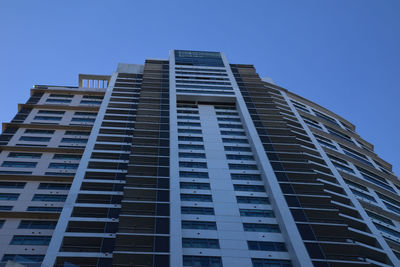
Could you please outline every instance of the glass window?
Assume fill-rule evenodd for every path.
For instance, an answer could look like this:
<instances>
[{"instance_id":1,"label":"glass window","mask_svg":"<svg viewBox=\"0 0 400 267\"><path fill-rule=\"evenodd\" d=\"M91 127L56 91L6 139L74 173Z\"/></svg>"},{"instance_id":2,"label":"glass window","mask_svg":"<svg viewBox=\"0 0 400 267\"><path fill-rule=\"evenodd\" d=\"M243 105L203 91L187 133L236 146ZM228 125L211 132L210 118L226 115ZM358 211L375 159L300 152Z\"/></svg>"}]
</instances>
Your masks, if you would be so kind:
<instances>
[{"instance_id":1,"label":"glass window","mask_svg":"<svg viewBox=\"0 0 400 267\"><path fill-rule=\"evenodd\" d=\"M63 190L69 190L71 185L70 184L60 183L40 183L38 189L46 189Z\"/></svg>"},{"instance_id":2,"label":"glass window","mask_svg":"<svg viewBox=\"0 0 400 267\"><path fill-rule=\"evenodd\" d=\"M247 241L248 243L249 250L271 251L287 251L285 244L281 242L275 242L257 241Z\"/></svg>"},{"instance_id":3,"label":"glass window","mask_svg":"<svg viewBox=\"0 0 400 267\"><path fill-rule=\"evenodd\" d=\"M369 216L370 217L377 220L393 226L395 226L392 220L385 217L381 215L379 215L373 212L366 210L366 212Z\"/></svg>"},{"instance_id":4,"label":"glass window","mask_svg":"<svg viewBox=\"0 0 400 267\"><path fill-rule=\"evenodd\" d=\"M63 118L62 117L48 116L35 116L34 119L37 120L45 120L50 121L48 120L53 121L59 121Z\"/></svg>"},{"instance_id":5,"label":"glass window","mask_svg":"<svg viewBox=\"0 0 400 267\"><path fill-rule=\"evenodd\" d=\"M27 211L31 211L44 212L60 212L62 211L62 207L47 207L33 206L29 206L27 209Z\"/></svg>"},{"instance_id":6,"label":"glass window","mask_svg":"<svg viewBox=\"0 0 400 267\"><path fill-rule=\"evenodd\" d=\"M68 195L63 195L45 194L35 194L32 199L32 201L38 201L55 202L63 202L66 200L67 196Z\"/></svg>"},{"instance_id":7,"label":"glass window","mask_svg":"<svg viewBox=\"0 0 400 267\"><path fill-rule=\"evenodd\" d=\"M77 122L93 122L96 120L93 118L80 118L75 117L70 121Z\"/></svg>"},{"instance_id":8,"label":"glass window","mask_svg":"<svg viewBox=\"0 0 400 267\"><path fill-rule=\"evenodd\" d=\"M205 215L214 215L214 209L210 207L181 207L181 213L184 214L188 214Z\"/></svg>"},{"instance_id":9,"label":"glass window","mask_svg":"<svg viewBox=\"0 0 400 267\"><path fill-rule=\"evenodd\" d=\"M188 168L207 168L207 163L203 162L184 162L180 161L179 163L179 167Z\"/></svg>"},{"instance_id":10,"label":"glass window","mask_svg":"<svg viewBox=\"0 0 400 267\"><path fill-rule=\"evenodd\" d=\"M12 261L20 263L39 263L43 261L45 255L41 255L23 254L5 254L2 259L1 261L3 262Z\"/></svg>"},{"instance_id":11,"label":"glass window","mask_svg":"<svg viewBox=\"0 0 400 267\"><path fill-rule=\"evenodd\" d=\"M82 135L89 136L90 134L90 132L80 131L67 131L66 130L65 135Z\"/></svg>"},{"instance_id":12,"label":"glass window","mask_svg":"<svg viewBox=\"0 0 400 267\"><path fill-rule=\"evenodd\" d=\"M192 238L182 238L182 247L187 248L215 248L215 249L219 248L219 243L218 239L212 239Z\"/></svg>"},{"instance_id":13,"label":"glass window","mask_svg":"<svg viewBox=\"0 0 400 267\"><path fill-rule=\"evenodd\" d=\"M194 126L199 127L201 126L200 123L192 122L178 122L178 126Z\"/></svg>"},{"instance_id":14,"label":"glass window","mask_svg":"<svg viewBox=\"0 0 400 267\"><path fill-rule=\"evenodd\" d=\"M50 114L61 115L65 114L65 111L55 110L40 110L39 109L38 114Z\"/></svg>"},{"instance_id":15,"label":"glass window","mask_svg":"<svg viewBox=\"0 0 400 267\"><path fill-rule=\"evenodd\" d=\"M181 201L190 201L207 202L212 202L212 197L211 195L197 194L181 194Z\"/></svg>"},{"instance_id":16,"label":"glass window","mask_svg":"<svg viewBox=\"0 0 400 267\"><path fill-rule=\"evenodd\" d=\"M219 127L222 128L228 128L241 129L243 128L242 125L238 124L219 124Z\"/></svg>"},{"instance_id":17,"label":"glass window","mask_svg":"<svg viewBox=\"0 0 400 267\"><path fill-rule=\"evenodd\" d=\"M258 258L252 258L252 266L255 267L292 267L292 265L290 261L286 260L274 260Z\"/></svg>"},{"instance_id":18,"label":"glass window","mask_svg":"<svg viewBox=\"0 0 400 267\"><path fill-rule=\"evenodd\" d=\"M255 197L241 196L237 196L237 201L238 203L251 204L270 204L269 199L266 197Z\"/></svg>"},{"instance_id":19,"label":"glass window","mask_svg":"<svg viewBox=\"0 0 400 267\"><path fill-rule=\"evenodd\" d=\"M187 266L194 267L192 266L207 267L222 267L222 261L220 257L208 256L192 256L184 255L183 258L183 266Z\"/></svg>"},{"instance_id":20,"label":"glass window","mask_svg":"<svg viewBox=\"0 0 400 267\"><path fill-rule=\"evenodd\" d=\"M21 229L55 229L57 222L58 221L49 221L31 220L22 220L19 225L18 228Z\"/></svg>"},{"instance_id":21,"label":"glass window","mask_svg":"<svg viewBox=\"0 0 400 267\"><path fill-rule=\"evenodd\" d=\"M13 245L47 245L50 243L51 237L52 236L39 236L19 235L15 235L11 241L10 244Z\"/></svg>"},{"instance_id":22,"label":"glass window","mask_svg":"<svg viewBox=\"0 0 400 267\"><path fill-rule=\"evenodd\" d=\"M66 143L87 143L88 139L72 138L62 138L61 142Z\"/></svg>"},{"instance_id":23,"label":"glass window","mask_svg":"<svg viewBox=\"0 0 400 267\"><path fill-rule=\"evenodd\" d=\"M77 169L79 165L80 164L64 163L50 163L48 167L48 168L55 169Z\"/></svg>"},{"instance_id":24,"label":"glass window","mask_svg":"<svg viewBox=\"0 0 400 267\"><path fill-rule=\"evenodd\" d=\"M258 170L257 165L253 164L236 164L230 163L228 164L229 168L229 169L236 170Z\"/></svg>"},{"instance_id":25,"label":"glass window","mask_svg":"<svg viewBox=\"0 0 400 267\"><path fill-rule=\"evenodd\" d=\"M51 138L52 137L42 137L26 136L21 136L19 139L19 141L26 141L43 142L49 142Z\"/></svg>"},{"instance_id":26,"label":"glass window","mask_svg":"<svg viewBox=\"0 0 400 267\"><path fill-rule=\"evenodd\" d=\"M69 98L73 98L74 95L64 94L50 94L50 97L54 97Z\"/></svg>"},{"instance_id":27,"label":"glass window","mask_svg":"<svg viewBox=\"0 0 400 267\"><path fill-rule=\"evenodd\" d=\"M240 118L236 118L222 117L218 117L218 119L217 117L218 121L224 121L235 122L239 122L241 121Z\"/></svg>"},{"instance_id":28,"label":"glass window","mask_svg":"<svg viewBox=\"0 0 400 267\"><path fill-rule=\"evenodd\" d=\"M53 157L53 159L71 160L79 160L81 159L81 155L69 154L55 154Z\"/></svg>"},{"instance_id":29,"label":"glass window","mask_svg":"<svg viewBox=\"0 0 400 267\"><path fill-rule=\"evenodd\" d=\"M206 190L210 190L210 184L208 183L204 183L186 182L180 182L180 188L183 189L197 189Z\"/></svg>"},{"instance_id":30,"label":"glass window","mask_svg":"<svg viewBox=\"0 0 400 267\"><path fill-rule=\"evenodd\" d=\"M4 167L10 167L27 168L35 168L37 164L37 162L28 162L10 161L4 161L1 166Z\"/></svg>"},{"instance_id":31,"label":"glass window","mask_svg":"<svg viewBox=\"0 0 400 267\"><path fill-rule=\"evenodd\" d=\"M250 223L243 223L244 231L255 232L276 232L274 233L280 232L279 226L275 224L268 224Z\"/></svg>"},{"instance_id":32,"label":"glass window","mask_svg":"<svg viewBox=\"0 0 400 267\"><path fill-rule=\"evenodd\" d=\"M103 102L99 101L94 101L86 100L82 100L81 99L80 104L88 104L99 105Z\"/></svg>"},{"instance_id":33,"label":"glass window","mask_svg":"<svg viewBox=\"0 0 400 267\"><path fill-rule=\"evenodd\" d=\"M183 115L179 115L178 114L177 119L181 119L184 120L182 119L189 120L200 120L200 117L198 116L191 116Z\"/></svg>"},{"instance_id":34,"label":"glass window","mask_svg":"<svg viewBox=\"0 0 400 267\"><path fill-rule=\"evenodd\" d=\"M235 173L231 173L231 179L234 180L261 180L261 176L258 174L247 174Z\"/></svg>"},{"instance_id":35,"label":"glass window","mask_svg":"<svg viewBox=\"0 0 400 267\"><path fill-rule=\"evenodd\" d=\"M250 147L246 147L232 146L224 146L225 151L236 151L245 152L249 152L251 151Z\"/></svg>"},{"instance_id":36,"label":"glass window","mask_svg":"<svg viewBox=\"0 0 400 267\"><path fill-rule=\"evenodd\" d=\"M260 185L250 185L238 184L234 184L234 190L237 191L244 191L261 192L265 192L265 190L264 186Z\"/></svg>"},{"instance_id":37,"label":"glass window","mask_svg":"<svg viewBox=\"0 0 400 267\"><path fill-rule=\"evenodd\" d=\"M21 189L25 187L26 183L27 182L0 182L0 188L4 188L17 189Z\"/></svg>"},{"instance_id":38,"label":"glass window","mask_svg":"<svg viewBox=\"0 0 400 267\"><path fill-rule=\"evenodd\" d=\"M362 198L360 199L368 200L374 202L376 202L375 198L369 195L362 192L356 191L358 190L350 189L353 193L355 195L358 197Z\"/></svg>"},{"instance_id":39,"label":"glass window","mask_svg":"<svg viewBox=\"0 0 400 267\"><path fill-rule=\"evenodd\" d=\"M97 113L89 112L75 112L74 116L75 115L80 116L92 116L96 117L97 115Z\"/></svg>"},{"instance_id":40,"label":"glass window","mask_svg":"<svg viewBox=\"0 0 400 267\"><path fill-rule=\"evenodd\" d=\"M178 145L179 149L197 150L204 150L204 146L203 145L199 145L185 144L180 144Z\"/></svg>"},{"instance_id":41,"label":"glass window","mask_svg":"<svg viewBox=\"0 0 400 267\"><path fill-rule=\"evenodd\" d=\"M274 217L274 214L272 210L268 210L252 209L240 209L240 215L244 217L270 217L270 218Z\"/></svg>"},{"instance_id":42,"label":"glass window","mask_svg":"<svg viewBox=\"0 0 400 267\"><path fill-rule=\"evenodd\" d=\"M254 160L254 157L250 155L244 155L232 154L228 154L226 155L227 159L234 160Z\"/></svg>"},{"instance_id":43,"label":"glass window","mask_svg":"<svg viewBox=\"0 0 400 267\"><path fill-rule=\"evenodd\" d=\"M42 154L37 153L33 153L17 152L10 152L8 155L8 157L15 158L37 158L37 159L41 158Z\"/></svg>"},{"instance_id":44,"label":"glass window","mask_svg":"<svg viewBox=\"0 0 400 267\"><path fill-rule=\"evenodd\" d=\"M245 132L237 131L221 131L221 135L237 136L244 136L246 135Z\"/></svg>"},{"instance_id":45,"label":"glass window","mask_svg":"<svg viewBox=\"0 0 400 267\"><path fill-rule=\"evenodd\" d=\"M179 157L182 158L204 158L206 157L205 153L195 153L183 152L179 152Z\"/></svg>"},{"instance_id":46,"label":"glass window","mask_svg":"<svg viewBox=\"0 0 400 267\"><path fill-rule=\"evenodd\" d=\"M217 230L217 227L216 222L202 221L182 221L182 229L193 229L212 230Z\"/></svg>"},{"instance_id":47,"label":"glass window","mask_svg":"<svg viewBox=\"0 0 400 267\"><path fill-rule=\"evenodd\" d=\"M50 103L71 103L71 100L69 99L49 99L51 98L45 100L47 101L45 102Z\"/></svg>"},{"instance_id":48,"label":"glass window","mask_svg":"<svg viewBox=\"0 0 400 267\"><path fill-rule=\"evenodd\" d=\"M26 129L24 133L40 134L54 134L55 131L53 130L47 130L31 129Z\"/></svg>"},{"instance_id":49,"label":"glass window","mask_svg":"<svg viewBox=\"0 0 400 267\"><path fill-rule=\"evenodd\" d=\"M208 179L209 177L208 173L206 172L196 172L184 171L180 171L179 173L180 177L189 178L197 178Z\"/></svg>"},{"instance_id":50,"label":"glass window","mask_svg":"<svg viewBox=\"0 0 400 267\"><path fill-rule=\"evenodd\" d=\"M199 129L178 129L178 133L191 133L196 134L200 134L203 132Z\"/></svg>"},{"instance_id":51,"label":"glass window","mask_svg":"<svg viewBox=\"0 0 400 267\"><path fill-rule=\"evenodd\" d=\"M203 140L203 138L201 137L184 136L179 136L178 139L180 141L187 141L198 142L202 142Z\"/></svg>"},{"instance_id":52,"label":"glass window","mask_svg":"<svg viewBox=\"0 0 400 267\"><path fill-rule=\"evenodd\" d=\"M0 207L0 211L8 211L12 210L13 206L9 206L1 205Z\"/></svg>"}]
</instances>

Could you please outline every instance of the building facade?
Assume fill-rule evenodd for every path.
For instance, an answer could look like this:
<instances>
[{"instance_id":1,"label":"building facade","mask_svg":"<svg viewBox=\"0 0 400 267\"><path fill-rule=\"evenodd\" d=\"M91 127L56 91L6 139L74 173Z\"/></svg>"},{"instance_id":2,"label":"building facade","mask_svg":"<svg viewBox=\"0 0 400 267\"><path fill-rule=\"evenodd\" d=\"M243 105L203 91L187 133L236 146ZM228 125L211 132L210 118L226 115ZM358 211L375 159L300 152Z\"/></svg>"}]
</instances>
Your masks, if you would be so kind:
<instances>
[{"instance_id":1,"label":"building facade","mask_svg":"<svg viewBox=\"0 0 400 267\"><path fill-rule=\"evenodd\" d=\"M373 146L358 135L353 124L323 107L285 89L261 79L252 65L229 64L223 53L173 50L167 60L146 60L144 65L119 64L116 72L109 76L79 75L79 87L38 85L31 89L31 96L25 104L19 104L17 114L10 123L4 123L0 143L0 267L11 261L28 266L149 266L159 267L194 266L256 266L400 266L400 180L392 173L392 166L374 154Z\"/></svg>"}]
</instances>

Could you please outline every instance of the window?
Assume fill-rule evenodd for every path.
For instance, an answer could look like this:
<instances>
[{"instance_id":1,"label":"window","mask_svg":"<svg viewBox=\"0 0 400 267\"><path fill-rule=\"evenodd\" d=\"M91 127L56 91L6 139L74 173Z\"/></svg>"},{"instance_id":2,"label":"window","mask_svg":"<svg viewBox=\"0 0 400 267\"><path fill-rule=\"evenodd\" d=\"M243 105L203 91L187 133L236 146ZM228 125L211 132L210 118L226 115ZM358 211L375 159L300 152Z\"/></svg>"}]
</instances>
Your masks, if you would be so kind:
<instances>
[{"instance_id":1,"label":"window","mask_svg":"<svg viewBox=\"0 0 400 267\"><path fill-rule=\"evenodd\" d=\"M55 229L57 222L58 221L48 221L30 220L22 220L19 225L18 228L21 229Z\"/></svg>"},{"instance_id":2,"label":"window","mask_svg":"<svg viewBox=\"0 0 400 267\"><path fill-rule=\"evenodd\" d=\"M380 231L385 232L385 233L393 236L397 238L400 238L400 232L398 232L389 228L375 223L376 228Z\"/></svg>"},{"instance_id":3,"label":"window","mask_svg":"<svg viewBox=\"0 0 400 267\"><path fill-rule=\"evenodd\" d=\"M74 116L75 115L80 116L92 116L96 117L97 115L97 113L89 112L75 112Z\"/></svg>"},{"instance_id":4,"label":"window","mask_svg":"<svg viewBox=\"0 0 400 267\"><path fill-rule=\"evenodd\" d=\"M178 126L194 126L199 127L201 126L200 123L190 122L178 122Z\"/></svg>"},{"instance_id":5,"label":"window","mask_svg":"<svg viewBox=\"0 0 400 267\"><path fill-rule=\"evenodd\" d=\"M179 152L179 157L182 158L204 158L206 157L204 153L193 153Z\"/></svg>"},{"instance_id":6,"label":"window","mask_svg":"<svg viewBox=\"0 0 400 267\"><path fill-rule=\"evenodd\" d=\"M197 114L200 113L196 110L177 110L177 113L186 114Z\"/></svg>"},{"instance_id":7,"label":"window","mask_svg":"<svg viewBox=\"0 0 400 267\"><path fill-rule=\"evenodd\" d=\"M240 209L240 215L244 217L270 217L270 218L274 217L274 214L272 210L268 210L250 209Z\"/></svg>"},{"instance_id":8,"label":"window","mask_svg":"<svg viewBox=\"0 0 400 267\"><path fill-rule=\"evenodd\" d=\"M186 182L180 182L180 188L183 189L197 189L206 190L210 190L210 184L206 183L202 183Z\"/></svg>"},{"instance_id":9,"label":"window","mask_svg":"<svg viewBox=\"0 0 400 267\"><path fill-rule=\"evenodd\" d=\"M179 173L180 177L189 178L199 178L208 179L209 177L208 173L206 172L194 172L184 171L180 171Z\"/></svg>"},{"instance_id":10,"label":"window","mask_svg":"<svg viewBox=\"0 0 400 267\"><path fill-rule=\"evenodd\" d=\"M315 110L313 110L316 116L336 125L339 125L334 118L331 118L331 117L324 114Z\"/></svg>"},{"instance_id":11,"label":"window","mask_svg":"<svg viewBox=\"0 0 400 267\"><path fill-rule=\"evenodd\" d=\"M381 215L379 215L373 212L366 210L366 212L369 216L370 217L374 219L385 223L390 225L395 226L393 222L389 219Z\"/></svg>"},{"instance_id":12,"label":"window","mask_svg":"<svg viewBox=\"0 0 400 267\"><path fill-rule=\"evenodd\" d=\"M335 130L336 129L331 128L327 126L325 126L330 134L331 134L337 137L341 138L341 139L354 144L351 138L347 135Z\"/></svg>"},{"instance_id":13,"label":"window","mask_svg":"<svg viewBox=\"0 0 400 267\"><path fill-rule=\"evenodd\" d=\"M61 142L66 143L87 143L88 139L72 138L62 138Z\"/></svg>"},{"instance_id":14,"label":"window","mask_svg":"<svg viewBox=\"0 0 400 267\"><path fill-rule=\"evenodd\" d=\"M75 122L93 122L96 120L93 118L80 118L75 117L70 121Z\"/></svg>"},{"instance_id":15,"label":"window","mask_svg":"<svg viewBox=\"0 0 400 267\"><path fill-rule=\"evenodd\" d=\"M241 129L243 128L242 125L238 124L219 124L219 127L222 128L228 128Z\"/></svg>"},{"instance_id":16,"label":"window","mask_svg":"<svg viewBox=\"0 0 400 267\"><path fill-rule=\"evenodd\" d=\"M79 160L81 159L81 155L69 154L55 154L53 157L53 159L68 160Z\"/></svg>"},{"instance_id":17,"label":"window","mask_svg":"<svg viewBox=\"0 0 400 267\"><path fill-rule=\"evenodd\" d=\"M215 248L215 249L219 248L219 243L218 239L212 239L192 238L182 238L182 247L187 248Z\"/></svg>"},{"instance_id":18,"label":"window","mask_svg":"<svg viewBox=\"0 0 400 267\"><path fill-rule=\"evenodd\" d=\"M82 100L81 99L80 104L87 104L100 105L101 103L101 101L94 101L86 100Z\"/></svg>"},{"instance_id":19,"label":"window","mask_svg":"<svg viewBox=\"0 0 400 267\"><path fill-rule=\"evenodd\" d=\"M69 99L49 99L51 98L45 100L47 101L45 102L50 103L64 103L62 104L67 103L71 103L71 100Z\"/></svg>"},{"instance_id":20,"label":"window","mask_svg":"<svg viewBox=\"0 0 400 267\"><path fill-rule=\"evenodd\" d=\"M189 266L193 267L194 266L213 267L222 267L222 261L220 257L208 256L192 256L184 255L183 258L183 266Z\"/></svg>"},{"instance_id":21,"label":"window","mask_svg":"<svg viewBox=\"0 0 400 267\"><path fill-rule=\"evenodd\" d=\"M248 144L248 143L247 139L243 139L231 138L222 138L222 141L225 143L233 143Z\"/></svg>"},{"instance_id":22,"label":"window","mask_svg":"<svg viewBox=\"0 0 400 267\"><path fill-rule=\"evenodd\" d=\"M371 172L359 167L356 168L360 171L361 175L364 179L364 180L368 181L372 183L388 190L392 192L395 192L393 188L387 183L386 179L383 178L376 175Z\"/></svg>"},{"instance_id":23,"label":"window","mask_svg":"<svg viewBox=\"0 0 400 267\"><path fill-rule=\"evenodd\" d=\"M65 114L65 111L53 110L40 110L39 109L38 114L50 114L57 115L61 115Z\"/></svg>"},{"instance_id":24,"label":"window","mask_svg":"<svg viewBox=\"0 0 400 267\"><path fill-rule=\"evenodd\" d=\"M369 195L358 191L353 189L349 189L353 192L353 194L365 200L370 200L368 201L376 202L375 198Z\"/></svg>"},{"instance_id":25,"label":"window","mask_svg":"<svg viewBox=\"0 0 400 267\"><path fill-rule=\"evenodd\" d=\"M46 130L30 129L26 129L24 133L40 134L54 134L55 131L53 130Z\"/></svg>"},{"instance_id":26,"label":"window","mask_svg":"<svg viewBox=\"0 0 400 267\"><path fill-rule=\"evenodd\" d=\"M238 203L251 204L270 204L269 199L266 197L255 197L241 196L237 196L237 201Z\"/></svg>"},{"instance_id":27,"label":"window","mask_svg":"<svg viewBox=\"0 0 400 267\"><path fill-rule=\"evenodd\" d=\"M44 212L60 212L62 211L62 207L45 207L33 206L29 206L27 209L27 211L31 211Z\"/></svg>"},{"instance_id":28,"label":"window","mask_svg":"<svg viewBox=\"0 0 400 267\"><path fill-rule=\"evenodd\" d=\"M181 119L184 120L182 119L189 120L198 120L201 118L198 116L191 116L183 115L179 115L178 114L177 119Z\"/></svg>"},{"instance_id":29,"label":"window","mask_svg":"<svg viewBox=\"0 0 400 267\"><path fill-rule=\"evenodd\" d=\"M231 179L234 180L261 180L261 176L258 174L245 174L235 173L231 173Z\"/></svg>"},{"instance_id":30,"label":"window","mask_svg":"<svg viewBox=\"0 0 400 267\"><path fill-rule=\"evenodd\" d=\"M244 191L261 192L265 192L265 190L264 186L260 185L250 185L234 184L234 190L237 191Z\"/></svg>"},{"instance_id":31,"label":"window","mask_svg":"<svg viewBox=\"0 0 400 267\"><path fill-rule=\"evenodd\" d=\"M9 206L1 205L0 207L0 211L8 211L12 210L12 207L14 206Z\"/></svg>"},{"instance_id":32,"label":"window","mask_svg":"<svg viewBox=\"0 0 400 267\"><path fill-rule=\"evenodd\" d=\"M338 169L342 171L350 173L354 173L353 169L349 167L343 165L333 161L332 164Z\"/></svg>"},{"instance_id":33,"label":"window","mask_svg":"<svg viewBox=\"0 0 400 267\"><path fill-rule=\"evenodd\" d=\"M216 222L202 221L182 221L182 229L192 229L211 230L217 230L217 227Z\"/></svg>"},{"instance_id":34,"label":"window","mask_svg":"<svg viewBox=\"0 0 400 267\"><path fill-rule=\"evenodd\" d=\"M267 224L249 223L243 223L244 231L255 232L273 232L277 233L280 232L278 225L274 224Z\"/></svg>"},{"instance_id":35,"label":"window","mask_svg":"<svg viewBox=\"0 0 400 267\"><path fill-rule=\"evenodd\" d=\"M201 137L184 136L179 136L178 139L180 141L185 141L198 142L202 142L203 140L203 138Z\"/></svg>"},{"instance_id":36,"label":"window","mask_svg":"<svg viewBox=\"0 0 400 267\"><path fill-rule=\"evenodd\" d=\"M37 162L28 162L10 161L4 161L1 166L4 167L9 167L26 168L35 168L37 164Z\"/></svg>"},{"instance_id":37,"label":"window","mask_svg":"<svg viewBox=\"0 0 400 267\"><path fill-rule=\"evenodd\" d=\"M14 236L10 243L12 245L47 245L50 243L51 237L52 236L37 236L21 235L18 235Z\"/></svg>"},{"instance_id":38,"label":"window","mask_svg":"<svg viewBox=\"0 0 400 267\"><path fill-rule=\"evenodd\" d=\"M224 146L225 151L236 151L245 152L249 152L251 151L250 147L246 147L232 146Z\"/></svg>"},{"instance_id":39,"label":"window","mask_svg":"<svg viewBox=\"0 0 400 267\"><path fill-rule=\"evenodd\" d=\"M185 144L180 144L178 145L179 149L197 150L204 150L204 146L203 145L199 145Z\"/></svg>"},{"instance_id":40,"label":"window","mask_svg":"<svg viewBox=\"0 0 400 267\"><path fill-rule=\"evenodd\" d=\"M54 97L67 98L73 98L73 95L65 94L50 94L50 97Z\"/></svg>"},{"instance_id":41,"label":"window","mask_svg":"<svg viewBox=\"0 0 400 267\"><path fill-rule=\"evenodd\" d=\"M229 169L236 170L258 170L257 165L251 164L236 164L230 163L228 164L229 168Z\"/></svg>"},{"instance_id":42,"label":"window","mask_svg":"<svg viewBox=\"0 0 400 267\"><path fill-rule=\"evenodd\" d=\"M59 121L63 118L62 117L46 116L35 116L34 119L37 120L55 121Z\"/></svg>"},{"instance_id":43,"label":"window","mask_svg":"<svg viewBox=\"0 0 400 267\"><path fill-rule=\"evenodd\" d=\"M0 229L3 227L5 220L0 220Z\"/></svg>"},{"instance_id":44,"label":"window","mask_svg":"<svg viewBox=\"0 0 400 267\"><path fill-rule=\"evenodd\" d=\"M25 187L26 183L27 182L0 182L0 188L18 189L21 189Z\"/></svg>"},{"instance_id":45,"label":"window","mask_svg":"<svg viewBox=\"0 0 400 267\"><path fill-rule=\"evenodd\" d=\"M254 157L250 155L244 155L232 154L228 154L226 155L227 159L234 160L254 160Z\"/></svg>"},{"instance_id":46,"label":"window","mask_svg":"<svg viewBox=\"0 0 400 267\"><path fill-rule=\"evenodd\" d=\"M20 141L26 141L43 142L49 142L51 138L52 137L42 137L26 136L21 136L19 140Z\"/></svg>"},{"instance_id":47,"label":"window","mask_svg":"<svg viewBox=\"0 0 400 267\"><path fill-rule=\"evenodd\" d=\"M203 162L181 162L183 161L179 162L179 167L188 168L207 168L207 163Z\"/></svg>"},{"instance_id":48,"label":"window","mask_svg":"<svg viewBox=\"0 0 400 267\"><path fill-rule=\"evenodd\" d=\"M244 136L246 135L245 132L235 131L221 131L221 135L237 136Z\"/></svg>"},{"instance_id":49,"label":"window","mask_svg":"<svg viewBox=\"0 0 400 267\"><path fill-rule=\"evenodd\" d=\"M178 133L191 133L196 134L200 134L203 132L199 129L178 129Z\"/></svg>"},{"instance_id":50,"label":"window","mask_svg":"<svg viewBox=\"0 0 400 267\"><path fill-rule=\"evenodd\" d=\"M367 157L353 150L348 148L341 145L340 146L343 150L344 154L345 154L350 157L368 165L373 166L373 164L372 163L368 161Z\"/></svg>"},{"instance_id":51,"label":"window","mask_svg":"<svg viewBox=\"0 0 400 267\"><path fill-rule=\"evenodd\" d=\"M67 131L66 130L65 135L82 135L89 136L90 134L90 132L80 131Z\"/></svg>"},{"instance_id":52,"label":"window","mask_svg":"<svg viewBox=\"0 0 400 267\"><path fill-rule=\"evenodd\" d=\"M287 251L285 244L281 242L274 242L256 241L247 241L249 249L250 250L269 251Z\"/></svg>"},{"instance_id":53,"label":"window","mask_svg":"<svg viewBox=\"0 0 400 267\"><path fill-rule=\"evenodd\" d=\"M43 261L45 255L41 255L23 254L5 254L2 259L1 261L3 262L12 261L20 263L39 263Z\"/></svg>"},{"instance_id":54,"label":"window","mask_svg":"<svg viewBox=\"0 0 400 267\"><path fill-rule=\"evenodd\" d=\"M212 202L212 197L211 195L197 194L181 194L181 201L190 201L207 202Z\"/></svg>"},{"instance_id":55,"label":"window","mask_svg":"<svg viewBox=\"0 0 400 267\"><path fill-rule=\"evenodd\" d=\"M50 163L48 167L48 168L55 169L77 169L79 165L80 164L64 163Z\"/></svg>"},{"instance_id":56,"label":"window","mask_svg":"<svg viewBox=\"0 0 400 267\"><path fill-rule=\"evenodd\" d=\"M103 96L88 95L83 95L83 97L81 98L86 99L98 99L102 100L103 98Z\"/></svg>"},{"instance_id":57,"label":"window","mask_svg":"<svg viewBox=\"0 0 400 267\"><path fill-rule=\"evenodd\" d=\"M252 258L252 266L255 267L292 267L292 265L290 261L286 260L275 260L256 258Z\"/></svg>"},{"instance_id":58,"label":"window","mask_svg":"<svg viewBox=\"0 0 400 267\"><path fill-rule=\"evenodd\" d=\"M68 195L62 195L44 194L35 194L33 198L32 197L32 201L38 201L55 202L63 202L66 200L67 196Z\"/></svg>"},{"instance_id":59,"label":"window","mask_svg":"<svg viewBox=\"0 0 400 267\"><path fill-rule=\"evenodd\" d=\"M230 117L226 118L228 117L221 118L223 117L218 117L218 121L224 121L235 122L239 122L241 121L240 118L228 118Z\"/></svg>"},{"instance_id":60,"label":"window","mask_svg":"<svg viewBox=\"0 0 400 267\"><path fill-rule=\"evenodd\" d=\"M37 159L41 158L42 154L36 153L30 153L14 152L10 152L8 155L8 157L15 158L33 158Z\"/></svg>"},{"instance_id":61,"label":"window","mask_svg":"<svg viewBox=\"0 0 400 267\"><path fill-rule=\"evenodd\" d=\"M62 190L69 190L71 185L70 184L60 183L40 183L38 189L45 189Z\"/></svg>"},{"instance_id":62,"label":"window","mask_svg":"<svg viewBox=\"0 0 400 267\"><path fill-rule=\"evenodd\" d=\"M184 214L188 214L205 215L214 215L214 209L209 207L181 207L181 213Z\"/></svg>"}]
</instances>

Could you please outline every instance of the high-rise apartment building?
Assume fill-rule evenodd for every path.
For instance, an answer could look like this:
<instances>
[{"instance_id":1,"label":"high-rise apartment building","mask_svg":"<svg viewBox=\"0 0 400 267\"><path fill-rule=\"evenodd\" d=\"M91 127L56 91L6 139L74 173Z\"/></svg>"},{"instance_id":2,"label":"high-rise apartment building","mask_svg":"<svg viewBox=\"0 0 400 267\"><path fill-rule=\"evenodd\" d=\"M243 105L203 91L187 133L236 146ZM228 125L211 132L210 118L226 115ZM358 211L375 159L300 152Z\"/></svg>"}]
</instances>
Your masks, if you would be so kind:
<instances>
[{"instance_id":1,"label":"high-rise apartment building","mask_svg":"<svg viewBox=\"0 0 400 267\"><path fill-rule=\"evenodd\" d=\"M173 50L167 60L146 60L144 65L121 64L111 76L79 75L79 87L38 85L31 89L31 96L25 104L20 104L18 113L10 123L4 123L0 142L0 251L1 267L11 260L27 266L152 266L156 267L203 266L245 267L288 266L400 266L400 180L391 172L392 166L374 154L373 146L358 135L353 124L323 107L280 87L262 80L251 65L229 64L223 53Z\"/></svg>"}]
</instances>

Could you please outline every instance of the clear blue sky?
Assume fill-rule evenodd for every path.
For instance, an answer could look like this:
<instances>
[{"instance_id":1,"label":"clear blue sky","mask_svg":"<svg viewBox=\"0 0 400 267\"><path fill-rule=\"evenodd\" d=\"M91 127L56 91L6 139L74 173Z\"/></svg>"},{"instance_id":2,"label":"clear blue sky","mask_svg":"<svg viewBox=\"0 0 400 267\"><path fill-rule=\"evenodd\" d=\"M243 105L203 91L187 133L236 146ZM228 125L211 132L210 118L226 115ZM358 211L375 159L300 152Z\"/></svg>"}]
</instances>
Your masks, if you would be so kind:
<instances>
[{"instance_id":1,"label":"clear blue sky","mask_svg":"<svg viewBox=\"0 0 400 267\"><path fill-rule=\"evenodd\" d=\"M193 0L179 1L136 1L132 0L120 1L83 1L77 0L63 1L1 0L0 5L0 76L2 96L0 100L0 122L10 121L17 110L17 104L27 101L30 87L35 84L77 85L78 73L109 74L115 70L118 62L131 63L143 63L145 58L167 58L169 49L213 50L225 52L231 63L253 63L262 77L272 77L277 84L327 107L355 124L361 136L375 145L375 149L380 156L394 165L395 172L400 175L400 118L400 80L400 0L326 0L224 1Z\"/></svg>"}]
</instances>

